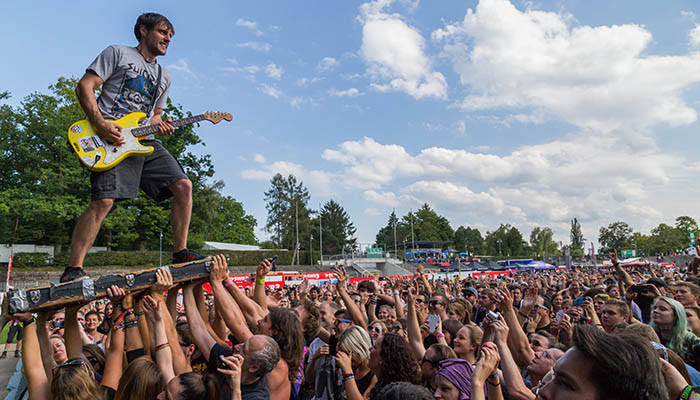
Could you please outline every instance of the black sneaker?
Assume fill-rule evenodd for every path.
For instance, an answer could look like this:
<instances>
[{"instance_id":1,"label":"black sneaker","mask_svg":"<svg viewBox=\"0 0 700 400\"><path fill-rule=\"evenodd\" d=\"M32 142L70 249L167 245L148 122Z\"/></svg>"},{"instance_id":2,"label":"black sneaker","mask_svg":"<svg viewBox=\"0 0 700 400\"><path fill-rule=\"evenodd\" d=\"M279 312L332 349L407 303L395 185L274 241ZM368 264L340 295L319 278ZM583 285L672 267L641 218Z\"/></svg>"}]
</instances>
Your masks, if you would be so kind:
<instances>
[{"instance_id":1,"label":"black sneaker","mask_svg":"<svg viewBox=\"0 0 700 400\"><path fill-rule=\"evenodd\" d=\"M67 266L60 278L60 283L68 282L78 280L82 278L87 276L82 267L75 267Z\"/></svg>"},{"instance_id":2,"label":"black sneaker","mask_svg":"<svg viewBox=\"0 0 700 400\"><path fill-rule=\"evenodd\" d=\"M184 249L176 253L173 254L173 263L176 264L188 262L203 259L207 257L194 251L188 249Z\"/></svg>"},{"instance_id":3,"label":"black sneaker","mask_svg":"<svg viewBox=\"0 0 700 400\"><path fill-rule=\"evenodd\" d=\"M20 353L19 350L16 350L15 353L15 358L19 358L20 357Z\"/></svg>"},{"instance_id":4,"label":"black sneaker","mask_svg":"<svg viewBox=\"0 0 700 400\"><path fill-rule=\"evenodd\" d=\"M0 356L0 359L5 359L7 356L7 352L3 352Z\"/></svg>"}]
</instances>

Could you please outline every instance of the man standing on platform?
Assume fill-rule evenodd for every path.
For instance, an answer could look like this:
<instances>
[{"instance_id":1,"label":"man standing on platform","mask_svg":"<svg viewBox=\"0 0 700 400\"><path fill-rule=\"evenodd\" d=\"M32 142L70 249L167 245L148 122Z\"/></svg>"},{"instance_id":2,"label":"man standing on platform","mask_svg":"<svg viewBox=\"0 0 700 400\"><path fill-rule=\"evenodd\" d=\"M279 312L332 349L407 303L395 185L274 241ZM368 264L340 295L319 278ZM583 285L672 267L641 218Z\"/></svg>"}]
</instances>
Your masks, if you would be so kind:
<instances>
[{"instance_id":1,"label":"man standing on platform","mask_svg":"<svg viewBox=\"0 0 700 400\"><path fill-rule=\"evenodd\" d=\"M136 47L113 45L106 48L89 66L77 86L76 93L81 106L102 140L117 145L125 144L120 126L110 122L132 112L144 112L147 116L146 122L159 127L157 135L166 136L174 132L172 120L162 120L162 112L166 105L171 82L170 74L157 63L156 57L165 55L174 32L173 25L166 17L155 13L145 13L138 17L133 31L139 43ZM112 169L102 172L91 172L91 203L79 218L73 232L68 266L61 277L62 283L86 276L82 268L85 255L91 247L105 218L116 201L135 198L140 188L154 200L161 202L173 196L171 215L173 231L173 263L196 260L202 256L186 248L192 205L192 184L175 158L151 135L140 143L156 148L149 156L129 157ZM101 87L100 97L95 98L95 91Z\"/></svg>"}]
</instances>

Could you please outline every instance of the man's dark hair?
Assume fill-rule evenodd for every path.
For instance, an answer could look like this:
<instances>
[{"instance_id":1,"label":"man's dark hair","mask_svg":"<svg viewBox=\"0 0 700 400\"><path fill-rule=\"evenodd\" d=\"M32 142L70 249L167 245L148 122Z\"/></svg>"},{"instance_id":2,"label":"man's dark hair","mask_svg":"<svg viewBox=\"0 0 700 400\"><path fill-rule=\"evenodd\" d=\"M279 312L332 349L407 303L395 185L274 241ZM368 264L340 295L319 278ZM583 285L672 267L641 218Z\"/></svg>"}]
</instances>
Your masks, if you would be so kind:
<instances>
[{"instance_id":1,"label":"man's dark hair","mask_svg":"<svg viewBox=\"0 0 700 400\"><path fill-rule=\"evenodd\" d=\"M410 383L410 382L399 381L391 383L378 392L374 398L378 400L400 400L404 399L425 400L430 400L434 399L433 395L426 387Z\"/></svg>"},{"instance_id":2,"label":"man's dark hair","mask_svg":"<svg viewBox=\"0 0 700 400\"><path fill-rule=\"evenodd\" d=\"M364 280L364 281L360 281L358 284L358 291L360 291L360 289L364 289L371 293L375 293L375 286L372 280Z\"/></svg>"},{"instance_id":3,"label":"man's dark hair","mask_svg":"<svg viewBox=\"0 0 700 400\"><path fill-rule=\"evenodd\" d=\"M142 13L138 18L134 27L134 34L139 42L141 38L140 26L142 25L149 31L162 22L165 23L169 30L170 30L174 33L174 28L171 22L164 16L160 14L156 13Z\"/></svg>"},{"instance_id":4,"label":"man's dark hair","mask_svg":"<svg viewBox=\"0 0 700 400\"><path fill-rule=\"evenodd\" d=\"M592 326L584 325L576 325L573 334L573 346L592 362L590 374L594 385L598 391L597 398L613 400L617 399L660 400L668 400L668 395L658 358L650 343L640 337L627 334L608 334Z\"/></svg>"}]
</instances>

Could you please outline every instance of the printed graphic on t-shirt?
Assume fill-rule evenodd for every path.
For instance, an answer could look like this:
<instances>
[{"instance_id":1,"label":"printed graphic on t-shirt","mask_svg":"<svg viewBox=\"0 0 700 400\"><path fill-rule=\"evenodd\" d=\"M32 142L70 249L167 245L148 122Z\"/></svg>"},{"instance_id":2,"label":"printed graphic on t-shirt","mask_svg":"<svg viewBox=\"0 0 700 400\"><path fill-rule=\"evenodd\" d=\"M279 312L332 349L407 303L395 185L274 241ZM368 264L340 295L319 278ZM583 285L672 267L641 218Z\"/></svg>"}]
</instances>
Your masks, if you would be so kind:
<instances>
[{"instance_id":1,"label":"printed graphic on t-shirt","mask_svg":"<svg viewBox=\"0 0 700 400\"><path fill-rule=\"evenodd\" d=\"M129 62L119 93L113 106L113 112L125 113L140 112L148 113L155 94L156 84L156 77L146 76L148 72L139 68L133 64Z\"/></svg>"}]
</instances>

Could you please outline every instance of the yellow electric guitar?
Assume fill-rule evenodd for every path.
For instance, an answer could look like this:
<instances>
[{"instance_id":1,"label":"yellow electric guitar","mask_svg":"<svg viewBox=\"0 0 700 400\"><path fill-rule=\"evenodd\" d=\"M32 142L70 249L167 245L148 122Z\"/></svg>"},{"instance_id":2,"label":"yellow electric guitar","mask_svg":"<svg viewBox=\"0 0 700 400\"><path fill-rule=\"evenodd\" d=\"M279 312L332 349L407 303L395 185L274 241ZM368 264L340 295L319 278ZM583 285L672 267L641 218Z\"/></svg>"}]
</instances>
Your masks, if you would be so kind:
<instances>
[{"instance_id":1,"label":"yellow electric guitar","mask_svg":"<svg viewBox=\"0 0 700 400\"><path fill-rule=\"evenodd\" d=\"M71 146L78 156L82 164L92 171L105 171L113 168L127 157L138 155L144 156L150 154L154 151L154 147L141 145L140 140L158 131L158 125L139 127L138 123L146 119L146 114L141 112L134 112L112 122L122 127L122 135L126 143L120 146L115 146L102 140L98 135L97 131L89 120L81 120L73 124L68 131L68 139ZM233 116L229 113L215 112L207 112L203 114L185 118L172 122L175 128L206 120L216 124L222 120L231 121Z\"/></svg>"}]
</instances>

